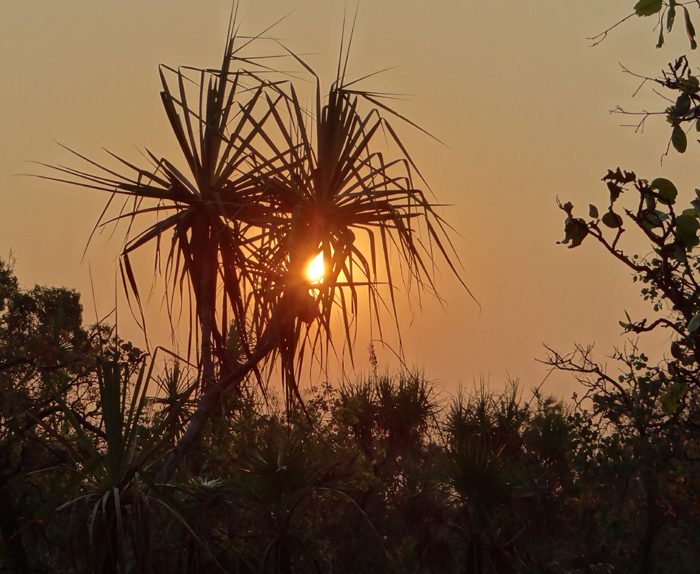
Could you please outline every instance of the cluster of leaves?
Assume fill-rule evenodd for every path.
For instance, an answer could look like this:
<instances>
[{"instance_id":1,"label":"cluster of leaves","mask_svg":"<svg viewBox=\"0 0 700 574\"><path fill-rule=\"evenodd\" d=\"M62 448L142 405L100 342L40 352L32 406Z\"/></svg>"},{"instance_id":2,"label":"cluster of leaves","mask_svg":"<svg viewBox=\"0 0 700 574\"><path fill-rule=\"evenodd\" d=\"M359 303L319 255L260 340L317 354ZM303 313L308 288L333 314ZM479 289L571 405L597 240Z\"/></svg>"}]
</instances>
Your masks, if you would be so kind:
<instances>
[{"instance_id":1,"label":"cluster of leaves","mask_svg":"<svg viewBox=\"0 0 700 574\"><path fill-rule=\"evenodd\" d=\"M694 251L700 243L698 235L700 228L700 190L695 190L696 198L689 202L689 207L681 211L675 206L679 191L669 179L657 178L651 181L639 178L632 172L610 169L604 178L611 196L608 207L602 218L597 207L591 203L587 219L574 217L572 204L568 202L559 207L567 213L564 242L571 248L579 246L588 236L592 237L634 273L634 280L643 283L642 296L653 303L655 312L666 308L673 312L669 318L662 317L647 326L646 321L620 323L627 331L638 333L651 330L659 326L670 328L678 338L673 354L688 358L681 366L686 367L696 364L700 356L695 354L700 335L700 303L698 299L700 263ZM626 254L617 244L625 230L623 215L651 244L653 251L651 255L644 257ZM639 198L633 207L622 207L620 216L613 208L623 192L629 191L630 183Z\"/></svg>"},{"instance_id":2,"label":"cluster of leaves","mask_svg":"<svg viewBox=\"0 0 700 574\"><path fill-rule=\"evenodd\" d=\"M143 353L132 345L113 338L108 328L99 325L87 330L82 326L82 310L79 294L70 289L38 287L25 291L20 289L10 265L0 260L0 402L0 531L6 544L5 553L10 564L19 572L28 571L31 556L22 544L23 530L40 531L41 516L49 508L54 508L61 494L75 489L82 481L82 475L56 475L49 470L65 466L91 473L101 464L107 464L103 455L107 443L116 430L114 422L104 425L105 420L115 420L115 413L103 410L108 403L104 386L104 354L111 356L113 364L129 379L133 370L143 359ZM49 535L57 537L63 545L69 542L55 524L49 526ZM51 548L41 543L31 551L49 560ZM112 402L119 406L121 398L118 392ZM94 438L86 441L86 433Z\"/></svg>"},{"instance_id":3,"label":"cluster of leaves","mask_svg":"<svg viewBox=\"0 0 700 574\"><path fill-rule=\"evenodd\" d=\"M6 551L20 570L27 565L27 552L16 538L23 525L18 515L17 502L31 490L31 485L24 482L29 475L66 460L66 452L43 430L47 427L59 428L61 409L54 398L60 394L65 406L76 419L88 424L96 413L91 386L89 359L91 343L82 327L82 310L77 293L68 289L37 287L29 291L20 290L11 266L0 259L0 531L6 544ZM43 501L34 498L33 503L40 507Z\"/></svg>"},{"instance_id":4,"label":"cluster of leaves","mask_svg":"<svg viewBox=\"0 0 700 574\"><path fill-rule=\"evenodd\" d=\"M656 48L662 48L665 43L664 28L669 34L673 29L678 11L682 10L685 31L688 37L691 50L697 49L696 32L688 6L692 7L697 4L696 0L681 2L674 0L639 0L634 4L632 12L606 29L596 36L590 39L595 40L594 47L606 39L610 32L633 17L645 17L656 16L658 20L655 28L660 29Z\"/></svg>"},{"instance_id":5,"label":"cluster of leaves","mask_svg":"<svg viewBox=\"0 0 700 574\"><path fill-rule=\"evenodd\" d=\"M643 78L643 83L650 81L671 92L666 98L674 103L663 111L635 113L643 116L638 128L642 127L647 118L652 115L664 115L667 121L672 127L668 149L672 146L678 152L682 154L686 152L688 145L688 135L691 130L700 131L700 78L693 74L688 60L685 56L681 56L668 66L668 70L664 70L659 78L638 76ZM615 111L621 113L629 113L618 107Z\"/></svg>"},{"instance_id":6,"label":"cluster of leaves","mask_svg":"<svg viewBox=\"0 0 700 574\"><path fill-rule=\"evenodd\" d=\"M662 1L664 0L639 0L634 7L634 13L638 16L642 17L658 15L659 19L659 36L657 48L661 48L664 44L664 26L669 33L672 31L676 18L677 9L680 8L683 12L685 28L687 34L690 42L690 46L692 50L697 49L697 43L695 39L695 29L689 11L685 4L691 4L691 2L678 2L675 0Z\"/></svg>"},{"instance_id":7,"label":"cluster of leaves","mask_svg":"<svg viewBox=\"0 0 700 574\"><path fill-rule=\"evenodd\" d=\"M632 273L633 281L641 284L641 296L653 307L653 318L632 319L628 313L620 324L625 333L635 336L624 350L617 349L609 356L619 373L594 359L592 346L578 346L568 355L549 349L548 364L555 369L573 373L586 390L574 415L578 444L571 462L581 494L567 501L574 514L581 543L574 565L581 571L691 572L697 563L699 503L697 492L700 471L697 447L700 428L700 256L700 189L684 207L676 185L666 178L642 179L633 172L617 169L603 176L609 195L608 206L603 215L594 204L589 205L587 217L576 217L572 203L558 204L566 212L564 244L574 249L590 236ZM687 151L689 130L700 131L700 80L685 56L681 56L658 78L638 76L672 92L671 105L661 113L672 127L669 145L681 154ZM639 0L632 16L658 16L659 38L657 47L664 45L664 30L671 32L678 10L682 10L692 50L697 47L689 7L696 2ZM668 354L655 365L639 347L639 335L661 329L671 333ZM651 246L648 254L641 256L623 248L621 239L626 230L636 232ZM641 112L640 128L652 112ZM603 39L614 26L600 35Z\"/></svg>"},{"instance_id":8,"label":"cluster of leaves","mask_svg":"<svg viewBox=\"0 0 700 574\"><path fill-rule=\"evenodd\" d=\"M566 214L564 243L575 248L590 236L633 273L633 281L640 283L642 297L652 305L655 318L634 320L628 315L620 324L626 333L637 335L663 328L670 332L669 356L653 366L634 340L628 350L616 351L610 357L620 368L619 376L594 360L591 347L579 347L566 356L550 349L548 363L554 368L574 373L587 390L577 417L581 443L574 459L581 485L589 484L589 501L597 509L594 519L581 515L586 528L603 534L586 552L617 568L637 568L640 572L687 571L698 557L692 552L678 552L679 548L694 548L698 534L695 528L700 509L692 493L700 476L696 449L700 418L700 276L699 237L700 189L685 210L678 207L680 193L671 181L662 177L649 181L618 168L603 177L611 198L604 216L591 204L587 218L575 217L572 203L559 204ZM626 230L635 230L651 244L651 252L645 256L625 252L619 239Z\"/></svg>"},{"instance_id":9,"label":"cluster of leaves","mask_svg":"<svg viewBox=\"0 0 700 574\"><path fill-rule=\"evenodd\" d=\"M548 361L552 367L573 373L586 390L574 418L577 445L570 463L577 474L573 495L566 503L581 543L571 563L584 573L593 564L609 565L610 571L656 572L661 571L691 571L697 561L698 522L700 507L696 494L700 478L698 451L698 389L687 385L692 380L678 375L673 362L650 365L648 357L635 346L623 351L616 351L610 357L619 369L619 375L609 374L610 367L595 361L591 347L578 346L572 354L562 355L550 349Z\"/></svg>"}]
</instances>

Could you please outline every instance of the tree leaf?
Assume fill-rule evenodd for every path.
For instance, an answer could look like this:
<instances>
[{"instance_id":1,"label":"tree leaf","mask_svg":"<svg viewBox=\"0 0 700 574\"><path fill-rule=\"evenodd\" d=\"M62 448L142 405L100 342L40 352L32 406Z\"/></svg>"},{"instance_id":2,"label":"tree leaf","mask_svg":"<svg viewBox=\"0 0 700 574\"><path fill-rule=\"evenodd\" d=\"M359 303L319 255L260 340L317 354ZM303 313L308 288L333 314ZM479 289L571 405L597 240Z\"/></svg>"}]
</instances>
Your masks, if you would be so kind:
<instances>
[{"instance_id":1,"label":"tree leaf","mask_svg":"<svg viewBox=\"0 0 700 574\"><path fill-rule=\"evenodd\" d=\"M671 137L671 141L675 149L680 153L684 153L687 148L687 138L685 133L683 129L680 125L676 125L673 129Z\"/></svg>"},{"instance_id":2,"label":"tree leaf","mask_svg":"<svg viewBox=\"0 0 700 574\"><path fill-rule=\"evenodd\" d=\"M610 201L611 205L618 199L623 190L623 188L618 184L612 181L607 181L606 184L610 192Z\"/></svg>"},{"instance_id":3,"label":"tree leaf","mask_svg":"<svg viewBox=\"0 0 700 574\"><path fill-rule=\"evenodd\" d=\"M696 94L700 89L700 82L696 76L691 76L687 78L683 78L679 79L678 83L678 87L683 93L690 94Z\"/></svg>"},{"instance_id":4,"label":"tree leaf","mask_svg":"<svg viewBox=\"0 0 700 574\"><path fill-rule=\"evenodd\" d=\"M689 321L688 326L688 331L691 333L695 331L699 326L700 328L700 313L698 313Z\"/></svg>"},{"instance_id":5,"label":"tree leaf","mask_svg":"<svg viewBox=\"0 0 700 574\"><path fill-rule=\"evenodd\" d=\"M669 392L672 396L678 400L682 398L687 393L688 389L687 384L681 382L677 382L672 385Z\"/></svg>"},{"instance_id":6,"label":"tree leaf","mask_svg":"<svg viewBox=\"0 0 700 574\"><path fill-rule=\"evenodd\" d=\"M686 113L689 111L691 104L690 96L686 93L681 93L679 97L677 98L675 106L675 110L676 114L681 115Z\"/></svg>"},{"instance_id":7,"label":"tree leaf","mask_svg":"<svg viewBox=\"0 0 700 574\"><path fill-rule=\"evenodd\" d=\"M570 243L569 248L573 248L579 246L588 234L588 229L585 220L578 218L573 218L569 217L566 221L565 226L565 239L559 243L568 244Z\"/></svg>"},{"instance_id":8,"label":"tree leaf","mask_svg":"<svg viewBox=\"0 0 700 574\"><path fill-rule=\"evenodd\" d=\"M687 386L683 383L674 383L669 390L669 391L660 396L659 401L661 404L662 411L669 416L673 414L678 409L678 401L687 393Z\"/></svg>"},{"instance_id":9,"label":"tree leaf","mask_svg":"<svg viewBox=\"0 0 700 574\"><path fill-rule=\"evenodd\" d=\"M667 13L667 20L666 18L667 30L670 32L672 29L674 22L676 13L675 4L676 4L675 0L671 0L669 3L669 7ZM656 46L659 47L661 46Z\"/></svg>"},{"instance_id":10,"label":"tree leaf","mask_svg":"<svg viewBox=\"0 0 700 574\"><path fill-rule=\"evenodd\" d=\"M677 189L673 183L667 179L663 178L656 178L651 182L650 187L658 192L660 201L665 204L672 205L674 204L678 193Z\"/></svg>"},{"instance_id":11,"label":"tree leaf","mask_svg":"<svg viewBox=\"0 0 700 574\"><path fill-rule=\"evenodd\" d=\"M677 405L677 399L670 393L665 393L658 399L661 404L662 411L667 415L672 415L676 411Z\"/></svg>"},{"instance_id":12,"label":"tree leaf","mask_svg":"<svg viewBox=\"0 0 700 574\"><path fill-rule=\"evenodd\" d=\"M589 216L592 218L596 218L596 220L599 216L599 213L597 208L594 204L589 204Z\"/></svg>"},{"instance_id":13,"label":"tree leaf","mask_svg":"<svg viewBox=\"0 0 700 574\"><path fill-rule=\"evenodd\" d=\"M691 45L691 49L697 49L697 44L695 38L696 33L693 25L691 20L689 12L685 6L683 6L684 11L686 32L687 32Z\"/></svg>"},{"instance_id":14,"label":"tree leaf","mask_svg":"<svg viewBox=\"0 0 700 574\"><path fill-rule=\"evenodd\" d=\"M668 218L667 214L657 210L644 210L642 214L644 218L644 222L648 225L648 229L659 227L661 226L663 221Z\"/></svg>"},{"instance_id":15,"label":"tree leaf","mask_svg":"<svg viewBox=\"0 0 700 574\"><path fill-rule=\"evenodd\" d=\"M637 16L650 16L657 13L662 9L663 5L663 0L639 0L634 7L635 12Z\"/></svg>"},{"instance_id":16,"label":"tree leaf","mask_svg":"<svg viewBox=\"0 0 700 574\"><path fill-rule=\"evenodd\" d=\"M602 221L607 227L612 228L620 228L623 223L622 217L610 210L602 216Z\"/></svg>"},{"instance_id":17,"label":"tree leaf","mask_svg":"<svg viewBox=\"0 0 700 574\"><path fill-rule=\"evenodd\" d=\"M690 202L694 209L696 213L696 217L700 215L700 199L695 199Z\"/></svg>"},{"instance_id":18,"label":"tree leaf","mask_svg":"<svg viewBox=\"0 0 700 574\"><path fill-rule=\"evenodd\" d=\"M699 244L700 244L700 240L697 236L697 233L700 228L700 224L694 216L682 214L675 218L676 232L676 237L684 244L687 249L691 249Z\"/></svg>"}]
</instances>

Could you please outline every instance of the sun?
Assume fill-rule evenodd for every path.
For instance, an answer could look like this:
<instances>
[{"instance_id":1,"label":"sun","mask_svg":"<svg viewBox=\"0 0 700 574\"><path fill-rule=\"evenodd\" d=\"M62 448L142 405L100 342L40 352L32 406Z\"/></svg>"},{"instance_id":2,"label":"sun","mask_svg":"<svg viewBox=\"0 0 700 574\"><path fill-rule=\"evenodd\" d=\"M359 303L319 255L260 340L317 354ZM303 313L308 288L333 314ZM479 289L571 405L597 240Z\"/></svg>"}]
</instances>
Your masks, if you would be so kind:
<instances>
[{"instance_id":1,"label":"sun","mask_svg":"<svg viewBox=\"0 0 700 574\"><path fill-rule=\"evenodd\" d=\"M323 252L321 252L312 260L307 269L307 273L308 279L312 282L319 282L323 278L324 272L324 263Z\"/></svg>"}]
</instances>

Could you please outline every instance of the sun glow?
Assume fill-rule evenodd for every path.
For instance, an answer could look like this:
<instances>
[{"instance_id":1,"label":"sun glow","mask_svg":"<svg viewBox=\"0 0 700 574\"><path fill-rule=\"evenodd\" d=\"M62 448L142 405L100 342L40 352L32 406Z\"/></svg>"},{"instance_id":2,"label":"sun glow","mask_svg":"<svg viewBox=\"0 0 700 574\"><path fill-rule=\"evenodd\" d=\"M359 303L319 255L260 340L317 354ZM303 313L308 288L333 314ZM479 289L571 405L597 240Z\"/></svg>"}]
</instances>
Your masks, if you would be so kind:
<instances>
[{"instance_id":1,"label":"sun glow","mask_svg":"<svg viewBox=\"0 0 700 574\"><path fill-rule=\"evenodd\" d=\"M323 278L324 272L324 262L323 253L321 252L315 257L309 265L307 270L307 274L308 278L311 282L319 282Z\"/></svg>"}]
</instances>

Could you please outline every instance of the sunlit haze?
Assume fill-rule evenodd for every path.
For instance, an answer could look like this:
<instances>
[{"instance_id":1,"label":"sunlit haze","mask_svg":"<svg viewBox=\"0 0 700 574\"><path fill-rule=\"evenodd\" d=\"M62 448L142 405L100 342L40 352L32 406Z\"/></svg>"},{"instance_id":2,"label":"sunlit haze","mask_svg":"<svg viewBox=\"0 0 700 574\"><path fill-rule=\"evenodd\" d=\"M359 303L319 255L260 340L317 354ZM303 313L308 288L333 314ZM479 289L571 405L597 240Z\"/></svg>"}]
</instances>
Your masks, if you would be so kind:
<instances>
[{"instance_id":1,"label":"sunlit haze","mask_svg":"<svg viewBox=\"0 0 700 574\"><path fill-rule=\"evenodd\" d=\"M316 282L320 281L323 277L324 271L324 264L323 253L319 253L311 262L308 267L307 273L308 279L312 282Z\"/></svg>"}]
</instances>

